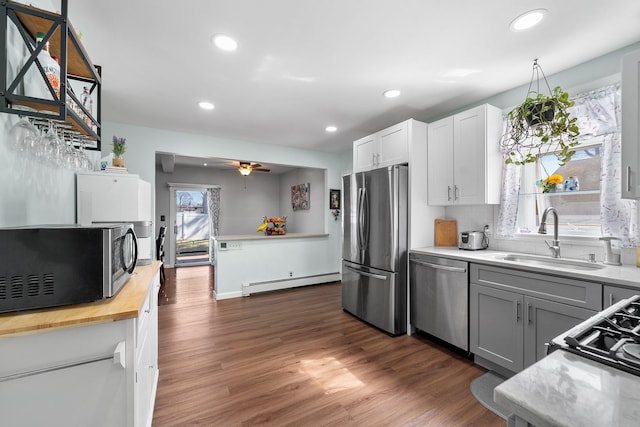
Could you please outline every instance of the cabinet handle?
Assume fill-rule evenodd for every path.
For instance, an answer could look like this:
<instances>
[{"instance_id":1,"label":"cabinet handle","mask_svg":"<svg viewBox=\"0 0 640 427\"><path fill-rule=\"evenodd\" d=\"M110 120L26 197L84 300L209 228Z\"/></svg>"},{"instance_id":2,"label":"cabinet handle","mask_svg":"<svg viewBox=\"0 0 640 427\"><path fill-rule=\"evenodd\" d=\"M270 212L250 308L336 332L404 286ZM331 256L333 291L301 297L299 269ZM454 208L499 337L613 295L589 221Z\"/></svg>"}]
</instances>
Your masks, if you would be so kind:
<instances>
[{"instance_id":1,"label":"cabinet handle","mask_svg":"<svg viewBox=\"0 0 640 427\"><path fill-rule=\"evenodd\" d=\"M126 368L126 341L122 341L117 344L115 351L114 349L113 358L113 363L119 365L123 368Z\"/></svg>"},{"instance_id":2,"label":"cabinet handle","mask_svg":"<svg viewBox=\"0 0 640 427\"><path fill-rule=\"evenodd\" d=\"M614 303L614 298L612 293L610 293L609 296L609 306L612 306Z\"/></svg>"},{"instance_id":3,"label":"cabinet handle","mask_svg":"<svg viewBox=\"0 0 640 427\"><path fill-rule=\"evenodd\" d=\"M532 306L531 303L527 303L527 320L530 325L532 322L532 315L531 310Z\"/></svg>"},{"instance_id":4,"label":"cabinet handle","mask_svg":"<svg viewBox=\"0 0 640 427\"><path fill-rule=\"evenodd\" d=\"M629 192L631 191L631 166L627 166L627 186L626 191Z\"/></svg>"},{"instance_id":5,"label":"cabinet handle","mask_svg":"<svg viewBox=\"0 0 640 427\"><path fill-rule=\"evenodd\" d=\"M375 167L376 163L376 155L374 152L372 155L372 165L374 165Z\"/></svg>"},{"instance_id":6,"label":"cabinet handle","mask_svg":"<svg viewBox=\"0 0 640 427\"><path fill-rule=\"evenodd\" d=\"M459 198L459 187L456 185L454 185L454 200L458 200Z\"/></svg>"},{"instance_id":7,"label":"cabinet handle","mask_svg":"<svg viewBox=\"0 0 640 427\"><path fill-rule=\"evenodd\" d=\"M448 190L448 201L451 201L452 197L451 186L447 186Z\"/></svg>"},{"instance_id":8,"label":"cabinet handle","mask_svg":"<svg viewBox=\"0 0 640 427\"><path fill-rule=\"evenodd\" d=\"M516 301L515 311L516 317L516 322L519 322L520 320L520 301Z\"/></svg>"}]
</instances>

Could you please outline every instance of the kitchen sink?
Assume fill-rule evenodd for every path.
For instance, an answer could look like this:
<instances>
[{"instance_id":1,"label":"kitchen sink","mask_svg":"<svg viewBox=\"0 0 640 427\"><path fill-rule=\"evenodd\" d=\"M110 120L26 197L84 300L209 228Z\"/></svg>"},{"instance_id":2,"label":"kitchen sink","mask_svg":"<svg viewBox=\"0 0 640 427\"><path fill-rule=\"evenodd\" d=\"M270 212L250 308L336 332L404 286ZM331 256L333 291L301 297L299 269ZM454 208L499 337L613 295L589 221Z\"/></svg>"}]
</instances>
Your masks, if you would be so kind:
<instances>
[{"instance_id":1,"label":"kitchen sink","mask_svg":"<svg viewBox=\"0 0 640 427\"><path fill-rule=\"evenodd\" d=\"M512 261L521 264L551 267L556 267L580 270L597 270L602 269L606 266L593 262L572 259L560 258L554 258L542 256L523 254L509 254L497 256L497 258L507 261Z\"/></svg>"}]
</instances>

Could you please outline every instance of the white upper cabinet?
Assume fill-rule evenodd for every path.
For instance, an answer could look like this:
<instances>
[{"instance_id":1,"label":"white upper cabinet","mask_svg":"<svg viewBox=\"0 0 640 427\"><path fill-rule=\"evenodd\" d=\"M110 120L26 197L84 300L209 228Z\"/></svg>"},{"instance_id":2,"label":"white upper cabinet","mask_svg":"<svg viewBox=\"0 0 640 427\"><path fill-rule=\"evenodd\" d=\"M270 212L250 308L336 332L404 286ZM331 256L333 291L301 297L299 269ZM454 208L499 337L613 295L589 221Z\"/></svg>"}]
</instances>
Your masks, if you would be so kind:
<instances>
[{"instance_id":1,"label":"white upper cabinet","mask_svg":"<svg viewBox=\"0 0 640 427\"><path fill-rule=\"evenodd\" d=\"M354 172L359 172L402 163L408 163L409 159L409 149L410 139L409 124L414 121L411 119L390 127L376 133L360 139L354 142L353 147L353 166Z\"/></svg>"},{"instance_id":2,"label":"white upper cabinet","mask_svg":"<svg viewBox=\"0 0 640 427\"><path fill-rule=\"evenodd\" d=\"M640 51L635 51L624 56L622 60L622 95L621 99L622 111L621 115L622 125L622 198L636 199L640 198L640 103L640 88L639 84L640 74Z\"/></svg>"},{"instance_id":3,"label":"white upper cabinet","mask_svg":"<svg viewBox=\"0 0 640 427\"><path fill-rule=\"evenodd\" d=\"M500 200L500 190L503 159L500 152L500 140L502 132L502 110L488 104L484 104L438 121L428 125L427 155L428 175L427 189L428 193L428 204L433 205L453 205L498 204Z\"/></svg>"}]
</instances>

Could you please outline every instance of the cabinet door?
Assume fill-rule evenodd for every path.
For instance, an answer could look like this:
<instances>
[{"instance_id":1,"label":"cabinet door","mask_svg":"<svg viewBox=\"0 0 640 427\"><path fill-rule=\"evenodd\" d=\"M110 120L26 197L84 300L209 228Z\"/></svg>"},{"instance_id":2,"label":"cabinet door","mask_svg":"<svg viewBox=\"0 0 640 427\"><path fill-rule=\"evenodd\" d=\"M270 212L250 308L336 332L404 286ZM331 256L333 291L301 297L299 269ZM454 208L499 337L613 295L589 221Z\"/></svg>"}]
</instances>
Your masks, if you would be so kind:
<instances>
[{"instance_id":1,"label":"cabinet door","mask_svg":"<svg viewBox=\"0 0 640 427\"><path fill-rule=\"evenodd\" d=\"M617 286L605 285L603 288L603 308L606 308L624 299L626 299L638 294L640 294L640 289L633 289L618 287Z\"/></svg>"},{"instance_id":2,"label":"cabinet door","mask_svg":"<svg viewBox=\"0 0 640 427\"><path fill-rule=\"evenodd\" d=\"M427 199L429 205L440 206L452 204L453 198L453 116L428 124L427 154Z\"/></svg>"},{"instance_id":3,"label":"cabinet door","mask_svg":"<svg viewBox=\"0 0 640 427\"><path fill-rule=\"evenodd\" d=\"M622 62L622 92L621 101L622 107L621 112L622 134L622 197L635 199L640 198L640 87L640 51L635 51L624 56Z\"/></svg>"},{"instance_id":4,"label":"cabinet door","mask_svg":"<svg viewBox=\"0 0 640 427\"><path fill-rule=\"evenodd\" d=\"M577 325L597 313L596 311L585 309L551 301L528 296L525 296L524 300L525 304L524 317L525 321L524 336L524 369L546 356L546 344L550 342L555 337Z\"/></svg>"},{"instance_id":5,"label":"cabinet door","mask_svg":"<svg viewBox=\"0 0 640 427\"><path fill-rule=\"evenodd\" d=\"M377 143L375 135L371 135L364 138L362 138L354 142L353 147L353 166L354 172L356 172L374 169L376 166Z\"/></svg>"},{"instance_id":6,"label":"cabinet door","mask_svg":"<svg viewBox=\"0 0 640 427\"><path fill-rule=\"evenodd\" d=\"M409 144L408 133L408 122L406 121L399 124L392 126L377 133L378 140L377 167L383 167L408 162Z\"/></svg>"},{"instance_id":7,"label":"cabinet door","mask_svg":"<svg viewBox=\"0 0 640 427\"><path fill-rule=\"evenodd\" d=\"M126 377L125 370L110 359L64 368L53 367L48 371L2 382L0 388L0 405L2 412L0 424L4 426L95 426L118 427L127 425Z\"/></svg>"},{"instance_id":8,"label":"cabinet door","mask_svg":"<svg viewBox=\"0 0 640 427\"><path fill-rule=\"evenodd\" d=\"M467 205L485 203L486 169L486 106L482 105L455 115L453 125L454 142L453 147L454 203Z\"/></svg>"},{"instance_id":9,"label":"cabinet door","mask_svg":"<svg viewBox=\"0 0 640 427\"><path fill-rule=\"evenodd\" d=\"M522 315L524 299L523 295L471 283L470 288L470 348L471 352L514 372L518 372L523 369L523 344L524 340Z\"/></svg>"}]
</instances>

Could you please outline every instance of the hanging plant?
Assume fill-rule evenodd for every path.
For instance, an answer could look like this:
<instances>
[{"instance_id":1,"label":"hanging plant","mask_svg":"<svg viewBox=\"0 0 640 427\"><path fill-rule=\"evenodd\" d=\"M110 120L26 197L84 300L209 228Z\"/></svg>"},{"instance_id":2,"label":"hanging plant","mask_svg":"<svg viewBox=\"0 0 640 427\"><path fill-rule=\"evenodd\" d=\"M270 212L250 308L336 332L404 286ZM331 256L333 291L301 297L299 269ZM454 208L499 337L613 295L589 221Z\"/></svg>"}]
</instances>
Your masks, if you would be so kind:
<instances>
[{"instance_id":1,"label":"hanging plant","mask_svg":"<svg viewBox=\"0 0 640 427\"><path fill-rule=\"evenodd\" d=\"M523 103L509 112L506 131L501 140L501 147L509 154L504 163L519 165L536 161L539 154L553 152L562 166L570 161L575 152L572 148L579 144L577 138L580 134L576 117L571 117L568 108L573 106L574 102L569 100L569 94L559 87L555 87L552 91L539 64L534 60L532 77L526 99ZM540 74L549 91L548 95L541 93L539 89L540 83ZM537 81L537 90L532 90L533 82Z\"/></svg>"}]
</instances>

